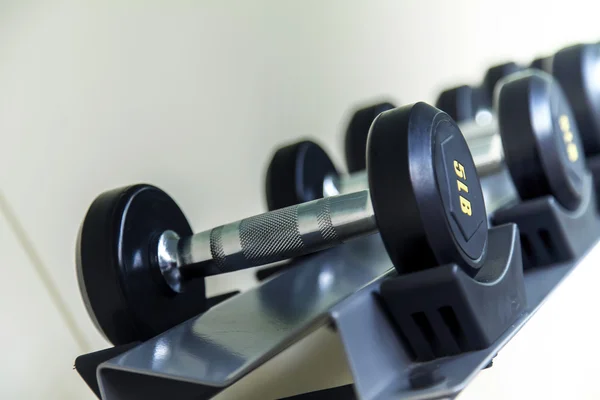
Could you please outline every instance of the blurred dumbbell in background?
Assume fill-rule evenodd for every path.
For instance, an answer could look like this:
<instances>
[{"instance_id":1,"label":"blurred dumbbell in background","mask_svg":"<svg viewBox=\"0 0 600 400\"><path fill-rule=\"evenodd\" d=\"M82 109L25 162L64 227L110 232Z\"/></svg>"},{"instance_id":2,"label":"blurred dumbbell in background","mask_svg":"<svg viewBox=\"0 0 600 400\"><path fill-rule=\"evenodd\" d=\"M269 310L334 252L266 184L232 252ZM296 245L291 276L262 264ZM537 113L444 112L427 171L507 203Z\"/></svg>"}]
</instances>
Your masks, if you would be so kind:
<instances>
[{"instance_id":1,"label":"blurred dumbbell in background","mask_svg":"<svg viewBox=\"0 0 600 400\"><path fill-rule=\"evenodd\" d=\"M586 166L576 122L568 102L556 79L542 71L526 70L500 80L496 96L490 111L491 122L485 125L469 122L459 125L467 140L479 174L489 177L508 168L512 185L503 181L501 186L489 185L490 194L485 196L488 211L493 211L512 202L551 195L565 208L571 210L576 208L580 201ZM347 175L340 173L326 152L315 142L305 140L279 148L275 153L270 164L266 181L266 191L270 209L286 206L368 187L368 180L366 174L359 172ZM355 143L353 147L368 146L363 137L361 143ZM356 140L356 136L351 136L347 140ZM367 162L365 153L361 162Z\"/></svg>"},{"instance_id":2,"label":"blurred dumbbell in background","mask_svg":"<svg viewBox=\"0 0 600 400\"><path fill-rule=\"evenodd\" d=\"M523 69L514 62L507 62L489 68L485 75L481 84L477 86L466 85L462 85L445 90L440 94L436 102L436 106L450 115L459 123L473 120L480 124L484 124L490 121L490 110L493 104L494 91L497 84L501 79Z\"/></svg>"},{"instance_id":3,"label":"blurred dumbbell in background","mask_svg":"<svg viewBox=\"0 0 600 400\"><path fill-rule=\"evenodd\" d=\"M582 43L563 48L553 55L535 58L531 63L529 67L545 71L554 76L561 86L572 108L574 117L580 133L583 149L586 156L589 169L600 172L600 43ZM437 106L455 117L458 122L462 122L475 120L476 123L489 122L489 117L485 102L481 101L477 93L479 89L465 85L442 92L438 99ZM504 68L498 67L491 68L496 72L501 70L508 72L519 67L516 63L506 63ZM594 173L593 177L596 188L600 188L600 173ZM477 150L473 149L475 159L479 157ZM489 146L498 147L493 143L488 143ZM484 116L477 121L477 115ZM486 143L485 138L480 144ZM486 149L481 147L482 152ZM490 153L495 152L491 149Z\"/></svg>"},{"instance_id":4,"label":"blurred dumbbell in background","mask_svg":"<svg viewBox=\"0 0 600 400\"><path fill-rule=\"evenodd\" d=\"M562 87L570 103L580 130L585 153L589 155L600 152L600 44L579 44L567 47L551 56L536 58L529 67L542 70L554 76ZM480 123L490 122L488 112L492 103L493 95L496 85L502 78L526 68L514 62L508 62L490 68L486 73L483 84L478 87L463 85L443 91L438 98L436 106L450 114L458 123L473 120Z\"/></svg>"},{"instance_id":5,"label":"blurred dumbbell in background","mask_svg":"<svg viewBox=\"0 0 600 400\"><path fill-rule=\"evenodd\" d=\"M349 173L354 173L366 170L366 161L364 156L366 153L366 144L369 131L371 124L380 113L390 110L397 106L389 102L384 102L376 104L356 110L348 124L345 135L344 144L345 157L347 169Z\"/></svg>"},{"instance_id":6,"label":"blurred dumbbell in background","mask_svg":"<svg viewBox=\"0 0 600 400\"><path fill-rule=\"evenodd\" d=\"M367 188L366 159L367 139L371 125L377 116L383 112L396 108L391 102L383 102L361 108L355 111L349 121L345 132L344 143L345 156L348 172L354 173L350 176L342 176L326 153L315 143L309 140L299 142L279 149L271 160L267 171L265 184L267 205L269 210L273 210L340 193L347 193Z\"/></svg>"},{"instance_id":7,"label":"blurred dumbbell in background","mask_svg":"<svg viewBox=\"0 0 600 400\"><path fill-rule=\"evenodd\" d=\"M539 58L533 61L531 66L545 71L552 74L560 83L573 109L577 123L582 134L583 146L587 155L592 155L600 152L600 43L596 44L580 44L571 46L558 51L554 56Z\"/></svg>"}]
</instances>

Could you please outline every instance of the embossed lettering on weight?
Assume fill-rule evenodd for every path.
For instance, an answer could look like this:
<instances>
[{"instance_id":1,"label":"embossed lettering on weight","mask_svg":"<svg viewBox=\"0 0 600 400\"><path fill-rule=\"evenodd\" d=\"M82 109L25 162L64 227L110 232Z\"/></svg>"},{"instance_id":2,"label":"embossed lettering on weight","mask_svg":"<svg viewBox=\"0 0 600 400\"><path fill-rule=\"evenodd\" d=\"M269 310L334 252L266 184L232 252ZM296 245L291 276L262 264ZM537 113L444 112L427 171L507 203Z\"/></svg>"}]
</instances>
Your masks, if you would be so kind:
<instances>
[{"instance_id":1,"label":"embossed lettering on weight","mask_svg":"<svg viewBox=\"0 0 600 400\"><path fill-rule=\"evenodd\" d=\"M458 176L457 183L459 193L461 192L468 193L469 191L466 181L467 180L466 173L462 164L456 160L454 160L454 166L455 174ZM472 216L471 202L466 198L462 195L459 194L459 199L461 210L465 215Z\"/></svg>"},{"instance_id":2,"label":"embossed lettering on weight","mask_svg":"<svg viewBox=\"0 0 600 400\"><path fill-rule=\"evenodd\" d=\"M565 144L568 158L572 162L577 161L579 157L579 152L577 146L573 141L574 136L571 130L570 121L567 115L561 115L559 118L559 126L563 134L563 140Z\"/></svg>"}]
</instances>

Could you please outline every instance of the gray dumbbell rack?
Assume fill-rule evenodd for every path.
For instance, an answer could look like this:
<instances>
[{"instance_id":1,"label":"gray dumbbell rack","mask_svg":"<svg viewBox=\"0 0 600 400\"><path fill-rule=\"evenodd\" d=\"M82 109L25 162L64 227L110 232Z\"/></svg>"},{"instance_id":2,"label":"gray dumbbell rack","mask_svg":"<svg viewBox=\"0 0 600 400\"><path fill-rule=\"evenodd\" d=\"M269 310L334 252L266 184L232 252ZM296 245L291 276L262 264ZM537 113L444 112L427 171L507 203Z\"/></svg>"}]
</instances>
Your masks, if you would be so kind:
<instances>
[{"instance_id":1,"label":"gray dumbbell rack","mask_svg":"<svg viewBox=\"0 0 600 400\"><path fill-rule=\"evenodd\" d=\"M397 276L378 235L356 240L336 248L294 261L294 265L254 288L224 301L201 315L185 322L148 341L81 356L76 360L76 368L89 385L105 400L138 398L151 399L173 398L186 399L208 398L225 389L319 326L329 324L339 333L354 380L353 389L357 398L370 400L391 398L422 399L454 398L521 328L600 237L600 224L591 177L586 186L585 198L578 210L567 213L550 198L506 206L502 197L514 190L504 172L483 179L482 184L492 220L515 221L525 232L539 233L538 224L544 228L561 251L553 261L546 252L542 262L526 264L530 267L523 270L519 232L512 223L490 229L488 261L474 281L452 264L402 276ZM524 218L525 214L544 218ZM490 309L501 310L492 315Z\"/></svg>"}]
</instances>

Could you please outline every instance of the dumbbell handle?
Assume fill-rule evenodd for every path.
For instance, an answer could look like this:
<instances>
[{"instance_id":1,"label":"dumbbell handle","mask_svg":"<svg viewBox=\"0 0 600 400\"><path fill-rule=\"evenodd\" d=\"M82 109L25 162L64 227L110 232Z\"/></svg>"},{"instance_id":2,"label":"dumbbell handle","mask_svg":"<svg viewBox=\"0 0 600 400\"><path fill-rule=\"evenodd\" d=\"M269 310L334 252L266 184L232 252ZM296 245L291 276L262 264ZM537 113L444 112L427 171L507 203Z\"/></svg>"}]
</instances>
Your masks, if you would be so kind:
<instances>
[{"instance_id":1,"label":"dumbbell handle","mask_svg":"<svg viewBox=\"0 0 600 400\"><path fill-rule=\"evenodd\" d=\"M368 189L368 175L366 170L360 171L351 173L353 174L334 177L326 177L323 184L323 191L324 197L334 196L340 194L352 193Z\"/></svg>"},{"instance_id":2,"label":"dumbbell handle","mask_svg":"<svg viewBox=\"0 0 600 400\"><path fill-rule=\"evenodd\" d=\"M169 286L177 290L182 282L193 278L229 272L249 267L262 265L304 255L332 247L353 238L378 232L369 191L364 190L358 192L324 198L269 212L224 225L187 237L178 238L173 232L165 232L159 240L158 249L159 266Z\"/></svg>"},{"instance_id":3,"label":"dumbbell handle","mask_svg":"<svg viewBox=\"0 0 600 400\"><path fill-rule=\"evenodd\" d=\"M493 120L485 124L480 124L476 122L471 122L461 123L459 126L468 144L479 175L484 176L498 172L502 168L504 157L499 129L497 121Z\"/></svg>"}]
</instances>

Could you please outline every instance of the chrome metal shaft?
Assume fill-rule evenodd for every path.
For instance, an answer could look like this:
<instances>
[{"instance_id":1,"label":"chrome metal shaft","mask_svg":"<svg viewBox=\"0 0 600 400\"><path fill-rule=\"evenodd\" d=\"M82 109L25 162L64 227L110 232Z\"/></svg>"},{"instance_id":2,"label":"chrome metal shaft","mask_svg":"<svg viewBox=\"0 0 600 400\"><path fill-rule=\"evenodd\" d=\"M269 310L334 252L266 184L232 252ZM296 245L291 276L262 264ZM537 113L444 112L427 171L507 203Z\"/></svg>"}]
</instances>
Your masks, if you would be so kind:
<instances>
[{"instance_id":1,"label":"chrome metal shaft","mask_svg":"<svg viewBox=\"0 0 600 400\"><path fill-rule=\"evenodd\" d=\"M461 123L459 126L466 140L470 150L479 175L484 176L499 172L502 168L504 157L499 129L498 125L496 121L493 121L483 124L472 122Z\"/></svg>"},{"instance_id":2,"label":"chrome metal shaft","mask_svg":"<svg viewBox=\"0 0 600 400\"><path fill-rule=\"evenodd\" d=\"M187 237L178 238L173 232L163 232L158 245L158 263L167 283L176 291L181 291L185 281L191 278L224 273L283 260L304 255L335 246L353 238L378 232L369 191L364 190L358 192L315 200L262 214L224 225Z\"/></svg>"},{"instance_id":3,"label":"chrome metal shaft","mask_svg":"<svg viewBox=\"0 0 600 400\"><path fill-rule=\"evenodd\" d=\"M335 195L352 193L368 189L368 176L367 171L359 171L351 174L339 177L326 177L323 183L323 189L324 197L334 196Z\"/></svg>"}]
</instances>

